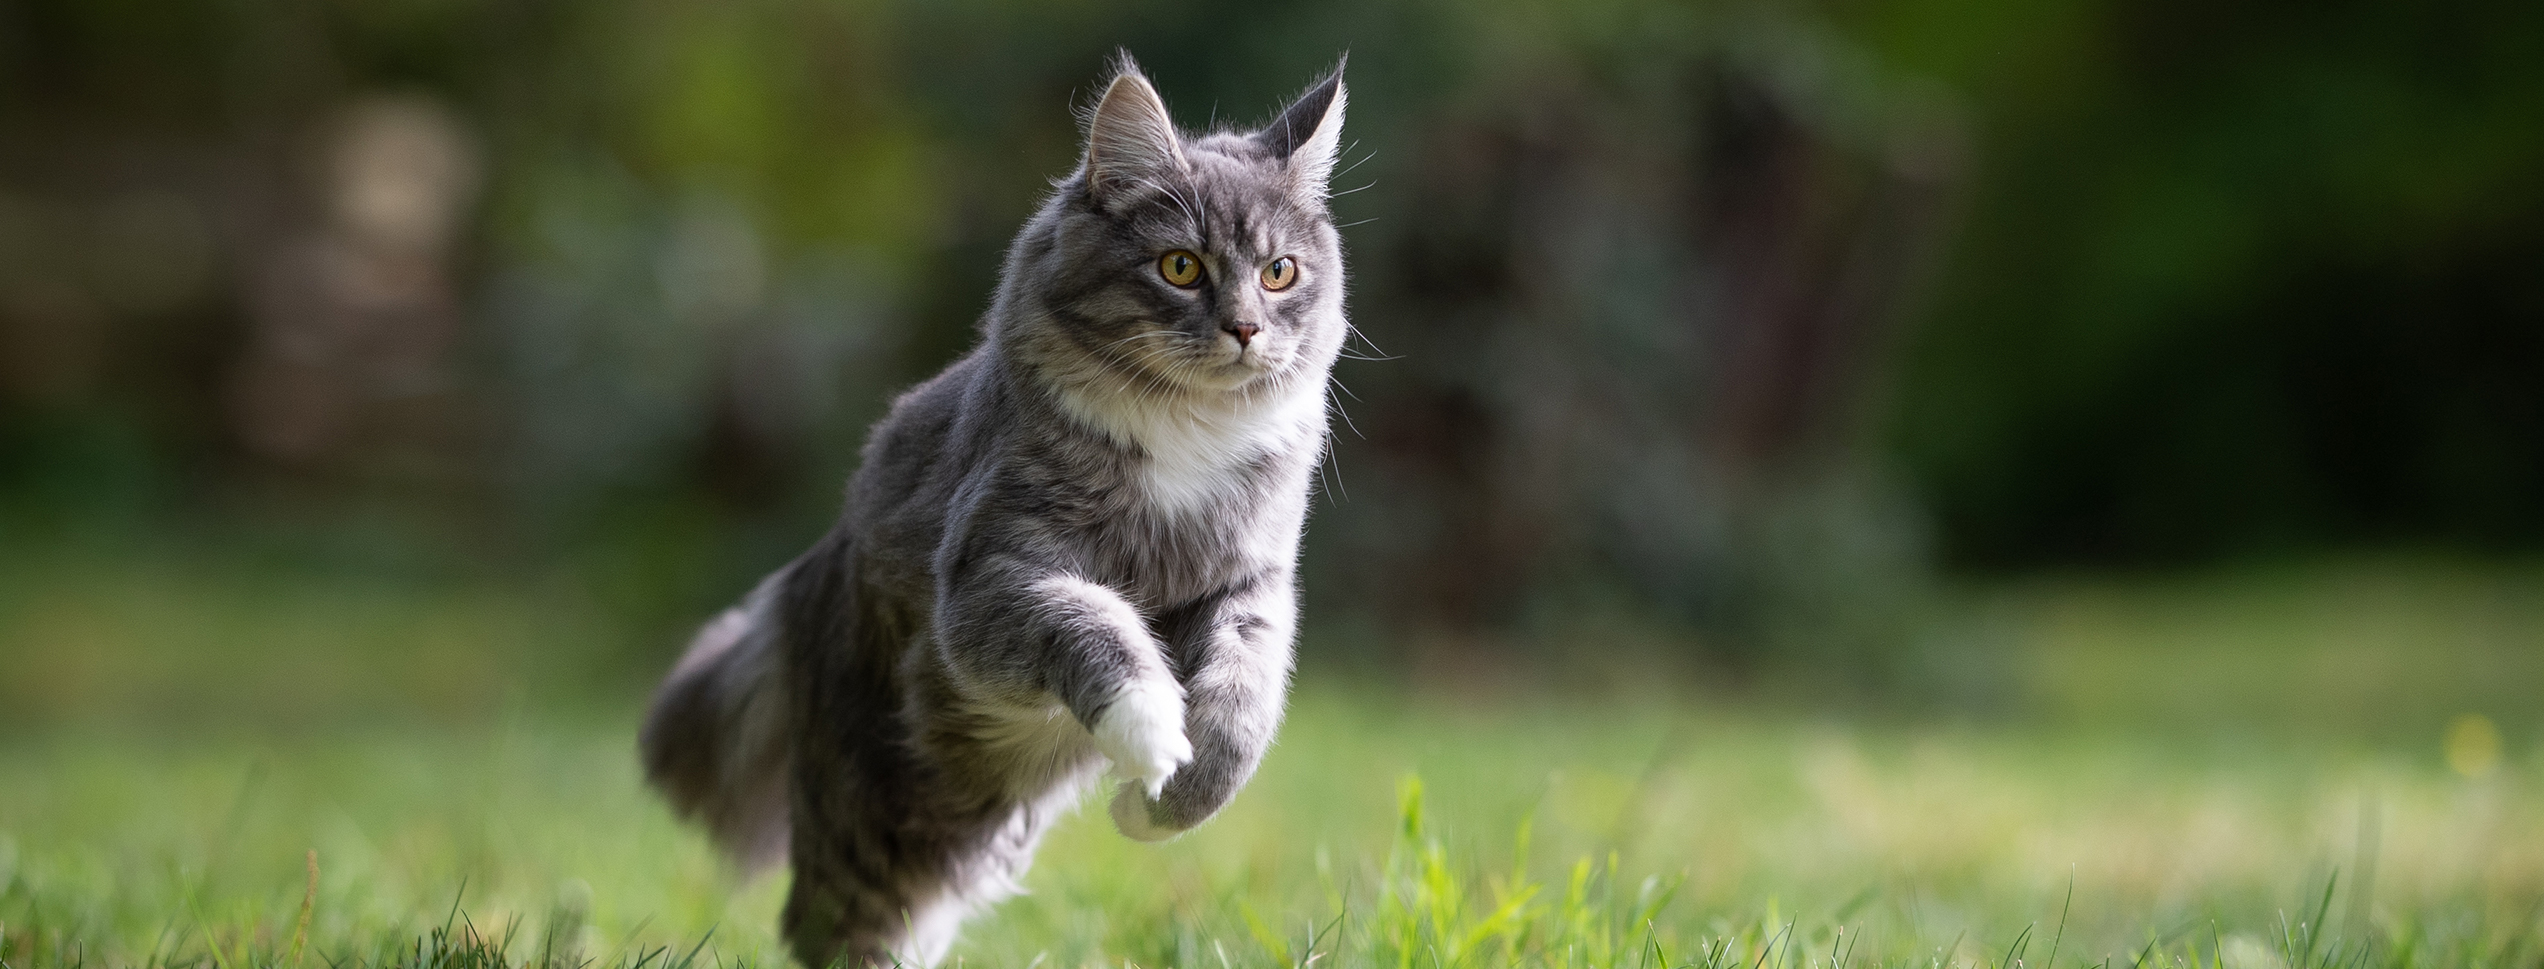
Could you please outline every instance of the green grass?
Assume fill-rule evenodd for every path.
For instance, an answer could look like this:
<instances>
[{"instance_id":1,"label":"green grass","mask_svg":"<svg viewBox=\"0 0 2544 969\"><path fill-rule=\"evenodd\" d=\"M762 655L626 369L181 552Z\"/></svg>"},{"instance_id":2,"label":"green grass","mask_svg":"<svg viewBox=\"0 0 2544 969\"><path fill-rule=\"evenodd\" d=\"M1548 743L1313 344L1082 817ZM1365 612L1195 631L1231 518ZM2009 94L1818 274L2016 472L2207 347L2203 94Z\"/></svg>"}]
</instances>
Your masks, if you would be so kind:
<instances>
[{"instance_id":1,"label":"green grass","mask_svg":"<svg viewBox=\"0 0 2544 969\"><path fill-rule=\"evenodd\" d=\"M1958 630L1991 641L2005 701L1966 715L1912 705L1797 707L1661 684L1598 699L1405 691L1311 672L1264 771L1225 815L1163 847L1125 841L1092 809L1055 830L1020 896L971 924L953 958L971 966L1875 966L2544 966L2544 767L2528 720L2544 616L2531 575L2385 563L2193 582L2062 582L1990 591ZM11 969L62 964L172 966L782 964L772 931L784 876L743 886L639 787L632 758L633 691L623 675L570 691L573 665L534 657L545 642L573 655L620 631L566 588L522 590L252 574L184 564L138 569L58 563L15 571L0 598L0 709L0 820L0 959ZM2446 759L2449 721L2485 713L2501 738L2490 757ZM2388 672L2361 681L2342 672L2362 660Z\"/></svg>"}]
</instances>

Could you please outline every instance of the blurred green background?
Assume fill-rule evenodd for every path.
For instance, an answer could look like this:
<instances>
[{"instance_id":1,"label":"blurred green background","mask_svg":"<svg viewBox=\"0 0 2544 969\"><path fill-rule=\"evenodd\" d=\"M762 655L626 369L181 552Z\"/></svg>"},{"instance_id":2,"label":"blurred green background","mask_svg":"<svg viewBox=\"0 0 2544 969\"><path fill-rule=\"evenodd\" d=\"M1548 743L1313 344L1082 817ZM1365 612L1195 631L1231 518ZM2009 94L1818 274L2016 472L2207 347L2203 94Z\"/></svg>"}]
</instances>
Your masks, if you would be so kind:
<instances>
[{"instance_id":1,"label":"blurred green background","mask_svg":"<svg viewBox=\"0 0 2544 969\"><path fill-rule=\"evenodd\" d=\"M2238 877L2287 889L2356 857L2360 775L2434 805L2493 798L2413 814L2498 864L2418 869L2426 898L2544 898L2544 823L2515 792L2535 770L2544 649L2544 5L2514 2L2192 3L2179 0L1196 4L824 0L0 0L0 778L0 921L117 864L215 870L197 844L38 879L38 845L160 844L83 807L177 762L331 764L331 737L435 778L522 763L412 752L493 727L603 761L690 629L824 529L863 431L891 397L967 347L1007 239L1077 152L1074 117L1118 46L1139 58L1186 127L1255 124L1348 50L1352 116L1336 208L1350 250L1356 355L1338 368L1336 438L1307 540L1302 735L1376 779L1398 766L1497 806L1559 770L1662 744L1827 774L1826 729L1868 744L1937 729L1976 791L2034 792L2049 831L2090 779L2144 770L2190 792L2222 777L2285 779L2248 827L2331 831ZM1341 727L1405 694L1507 715L1477 736L1566 735L1555 708L1613 713L1619 732L1538 750L1498 782L1477 759L1447 768ZM1822 867L1751 845L1740 864L1838 873L1773 882L1834 911L1866 871L1921 871L1878 847ZM2162 842L2203 816L2111 821L2101 847ZM1999 889L2001 849L1934 862ZM673 838L614 767L611 808ZM419 898L473 869L467 855L410 874ZM683 884L712 895L712 866L682 841ZM1293 784L1255 812L1322 803ZM2146 897L2201 899L2197 877ZM1592 825L1553 842L1615 845ZM1669 871L1678 847L1628 863ZM1735 879L1706 897L1759 899Z\"/></svg>"},{"instance_id":2,"label":"blurred green background","mask_svg":"<svg viewBox=\"0 0 2544 969\"><path fill-rule=\"evenodd\" d=\"M1250 123L1348 50L1355 90L1348 232L1366 360L1342 365L1343 427L1310 549L1311 615L1455 653L1513 647L1558 613L1617 609L1708 635L1693 651L1735 665L1884 622L1932 576L2235 562L2366 548L2493 556L2535 549L2544 526L2544 17L2527 4L2198 5L2059 3L1297 5L1274 12L1156 4L15 2L0 13L0 488L11 547L120 534L137 548L254 543L460 570L614 569L643 621L684 624L819 529L862 431L890 396L966 347L1004 242L1076 151L1072 114L1117 44L1140 57L1190 126Z\"/></svg>"}]
</instances>

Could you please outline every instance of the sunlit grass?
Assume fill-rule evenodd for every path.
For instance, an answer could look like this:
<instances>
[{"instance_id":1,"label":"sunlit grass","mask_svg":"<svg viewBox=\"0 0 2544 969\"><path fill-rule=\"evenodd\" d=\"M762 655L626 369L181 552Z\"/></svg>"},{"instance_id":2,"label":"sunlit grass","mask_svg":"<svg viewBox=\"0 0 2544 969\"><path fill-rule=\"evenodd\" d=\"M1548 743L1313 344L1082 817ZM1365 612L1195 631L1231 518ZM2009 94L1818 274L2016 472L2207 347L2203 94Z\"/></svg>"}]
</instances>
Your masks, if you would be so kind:
<instances>
[{"instance_id":1,"label":"sunlit grass","mask_svg":"<svg viewBox=\"0 0 2544 969\"><path fill-rule=\"evenodd\" d=\"M2336 570L2308 583L2063 584L2004 592L1976 620L2019 685L2011 702L1978 711L1781 705L1662 682L1625 697L1465 695L1310 671L1279 745L1236 805L1201 830L1161 847L1127 842L1090 810L1055 830L1020 896L974 922L953 957L970 966L1749 966L2532 966L2544 961L2544 770L2528 710L2500 705L2510 687L2446 692L2447 672L2422 673L2390 704L2320 671L2365 637L2513 676L2525 660L2462 644L2470 627L2515 650L2544 627L2500 573ZM0 669L46 675L89 647L112 659L87 679L0 684L0 698L45 696L52 714L0 720L0 944L8 969L66 964L173 966L782 964L773 929L784 877L741 885L640 787L632 755L633 697L566 691L554 669L514 656L553 635L587 651L610 627L539 590L396 588L164 570L23 570L0 612ZM398 705L415 649L464 637L479 671L437 683L467 699ZM356 682L334 698L294 697L292 665L328 649L330 627L357 641L311 689ZM2236 659L2199 657L2250 636L2277 657L2258 678L2234 678ZM2121 697L2056 677L2088 661ZM192 683L203 698L160 711L149 700Z\"/></svg>"},{"instance_id":2,"label":"sunlit grass","mask_svg":"<svg viewBox=\"0 0 2544 969\"><path fill-rule=\"evenodd\" d=\"M1562 705L1486 711L1434 701L1403 708L1311 682L1283 743L1239 803L1208 827L1162 848L1126 842L1090 811L1058 829L1021 896L974 924L956 955L971 965L1275 965L1470 966L1727 964L1790 947L1776 962L2005 964L2008 948L2126 965L2147 944L2176 961L2273 952L2293 938L2385 966L2405 952L2520 965L2544 890L2544 811L2531 758L2467 780L2428 752L2329 751L2279 743L2205 747L2043 731L1780 718L1769 714ZM516 961L552 951L617 966L654 951L771 965L781 878L739 887L639 789L622 722L554 723L525 716L485 726L296 738L21 737L0 750L0 915L11 965L280 964L292 947L313 850L319 870L306 949L319 961L398 962L458 911L450 938L510 938Z\"/></svg>"}]
</instances>

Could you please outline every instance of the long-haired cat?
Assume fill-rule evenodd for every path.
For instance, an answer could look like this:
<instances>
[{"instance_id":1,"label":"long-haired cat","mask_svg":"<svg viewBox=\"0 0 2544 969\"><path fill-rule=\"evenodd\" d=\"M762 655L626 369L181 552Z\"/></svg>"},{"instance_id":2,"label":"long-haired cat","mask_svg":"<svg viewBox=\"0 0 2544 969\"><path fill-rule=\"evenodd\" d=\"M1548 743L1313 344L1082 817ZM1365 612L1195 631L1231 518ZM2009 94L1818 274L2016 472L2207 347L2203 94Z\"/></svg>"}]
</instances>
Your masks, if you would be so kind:
<instances>
[{"instance_id":1,"label":"long-haired cat","mask_svg":"<svg viewBox=\"0 0 2544 969\"><path fill-rule=\"evenodd\" d=\"M944 954L965 915L1013 891L1042 834L1106 761L1122 780L1110 816L1133 839L1161 840L1210 818L1250 778L1282 718L1297 610L1293 574L1313 470L1326 447L1326 379L1345 337L1343 255L1326 199L1346 103L1339 67L1260 131L1179 134L1151 83L1125 58L1087 120L1084 158L1013 241L977 347L897 401L866 444L835 528L702 630L659 690L640 739L649 780L748 867L789 860L794 878L781 921L793 954L807 965L931 964Z\"/></svg>"}]
</instances>

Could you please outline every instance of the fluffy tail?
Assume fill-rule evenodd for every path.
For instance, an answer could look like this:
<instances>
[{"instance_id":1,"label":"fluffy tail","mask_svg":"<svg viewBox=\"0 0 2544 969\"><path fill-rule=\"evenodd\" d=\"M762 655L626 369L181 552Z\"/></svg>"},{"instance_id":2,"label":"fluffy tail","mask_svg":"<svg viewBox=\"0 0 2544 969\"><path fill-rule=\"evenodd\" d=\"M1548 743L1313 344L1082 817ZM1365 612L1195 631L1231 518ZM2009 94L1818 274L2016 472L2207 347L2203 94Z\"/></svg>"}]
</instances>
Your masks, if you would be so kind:
<instances>
[{"instance_id":1,"label":"fluffy tail","mask_svg":"<svg viewBox=\"0 0 2544 969\"><path fill-rule=\"evenodd\" d=\"M706 624L658 690L640 734L641 754L648 781L664 794L678 816L702 824L718 845L748 872L757 873L785 859L788 841L790 749L785 729L781 603L788 568L766 578L743 601Z\"/></svg>"}]
</instances>

